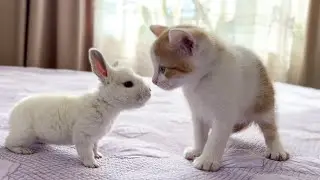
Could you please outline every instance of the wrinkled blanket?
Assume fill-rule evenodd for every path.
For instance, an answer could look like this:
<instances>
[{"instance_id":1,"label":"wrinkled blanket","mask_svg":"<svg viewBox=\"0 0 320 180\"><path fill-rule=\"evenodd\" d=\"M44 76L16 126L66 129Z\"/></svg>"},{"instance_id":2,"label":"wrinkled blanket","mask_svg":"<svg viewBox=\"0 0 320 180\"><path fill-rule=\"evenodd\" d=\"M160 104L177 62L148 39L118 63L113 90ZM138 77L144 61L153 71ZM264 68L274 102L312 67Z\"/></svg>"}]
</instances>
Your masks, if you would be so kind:
<instances>
[{"instance_id":1,"label":"wrinkled blanket","mask_svg":"<svg viewBox=\"0 0 320 180\"><path fill-rule=\"evenodd\" d=\"M190 119L190 114L182 94L180 90L166 92L152 85L152 97L146 106L140 109L125 112L120 115L110 135L105 136L100 144L100 151L104 154L104 158L98 161L101 167L96 169L85 168L80 161L73 146L35 145L36 153L32 155L17 155L6 150L3 146L4 140L8 132L8 114L13 104L23 97L40 92L52 92L81 93L97 84L97 79L92 73L66 70L48 70L36 68L28 68L6 67L2 66L0 71L0 179L35 180L39 179L52 180L56 179L61 180L107 179L112 180L141 180L145 179L160 180L192 179L199 180L249 180L253 179L262 180L315 180L320 178L320 91L279 83L275 84L277 95L278 117L279 130L285 147L291 154L291 159L286 162L277 162L269 160L263 157L265 147L263 138L256 127L252 127L242 133L233 135L230 139L223 160L223 166L219 172L204 172L193 168L191 163L183 158L182 153L185 147L192 144L192 125ZM146 81L151 81L147 77Z\"/></svg>"}]
</instances>

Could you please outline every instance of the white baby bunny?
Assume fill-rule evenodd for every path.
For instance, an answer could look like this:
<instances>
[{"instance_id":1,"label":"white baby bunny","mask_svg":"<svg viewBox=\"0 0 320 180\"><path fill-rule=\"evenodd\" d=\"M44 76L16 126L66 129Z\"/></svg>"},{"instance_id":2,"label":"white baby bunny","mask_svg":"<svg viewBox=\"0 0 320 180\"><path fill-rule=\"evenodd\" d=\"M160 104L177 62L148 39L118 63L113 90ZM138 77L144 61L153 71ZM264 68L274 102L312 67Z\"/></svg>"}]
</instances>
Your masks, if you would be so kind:
<instances>
[{"instance_id":1,"label":"white baby bunny","mask_svg":"<svg viewBox=\"0 0 320 180\"><path fill-rule=\"evenodd\" d=\"M14 106L9 120L10 126L10 131L5 143L5 147L13 152L21 154L32 154L33 150L29 148L33 143L38 142L50 144L65 145L75 145L79 156L85 167L95 168L99 166L94 159L103 157L98 151L97 145L99 140L109 131L115 119L122 110L142 107L151 98L151 90L141 77L130 70L125 68L119 69L114 69L105 62L103 56L97 49L91 48L89 51L89 58L93 72L97 75L100 81L100 85L98 89L92 92L88 92L82 95L78 96L45 94L28 97L23 99Z\"/></svg>"}]
</instances>

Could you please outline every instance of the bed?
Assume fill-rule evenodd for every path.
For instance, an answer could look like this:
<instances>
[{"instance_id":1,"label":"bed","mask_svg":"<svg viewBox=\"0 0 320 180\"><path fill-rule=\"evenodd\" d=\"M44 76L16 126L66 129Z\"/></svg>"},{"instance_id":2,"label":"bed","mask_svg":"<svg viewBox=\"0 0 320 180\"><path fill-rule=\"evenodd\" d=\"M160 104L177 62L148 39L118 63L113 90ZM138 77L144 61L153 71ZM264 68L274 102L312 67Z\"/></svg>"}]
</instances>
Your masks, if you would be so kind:
<instances>
[{"instance_id":1,"label":"bed","mask_svg":"<svg viewBox=\"0 0 320 180\"><path fill-rule=\"evenodd\" d=\"M104 153L104 158L98 161L101 166L96 169L85 168L80 161L73 146L35 145L37 153L32 155L19 155L11 153L3 147L4 140L8 132L8 112L14 103L25 96L41 92L54 92L81 93L96 85L97 79L92 73L67 70L52 70L36 68L25 68L0 66L0 179L19 180L35 180L39 179L52 180L56 179L63 180L105 179L112 180L141 180L145 179L152 180L175 180L179 179L192 180L247 180L251 179L264 180L313 180L320 179L320 90L306 88L280 83L275 83L277 95L277 102L279 121L279 129L285 148L291 153L291 159L286 162L277 162L269 160L262 156L265 149L263 138L256 127L252 127L241 133L232 135L224 156L221 170L217 172L204 172L193 168L191 163L183 158L182 153L184 148L192 143L192 129L189 112L181 91L177 90L170 92L166 92L152 85L152 97L144 108L124 112L120 115L110 135L104 137L101 143L100 152ZM150 82L150 78L145 80Z\"/></svg>"}]
</instances>

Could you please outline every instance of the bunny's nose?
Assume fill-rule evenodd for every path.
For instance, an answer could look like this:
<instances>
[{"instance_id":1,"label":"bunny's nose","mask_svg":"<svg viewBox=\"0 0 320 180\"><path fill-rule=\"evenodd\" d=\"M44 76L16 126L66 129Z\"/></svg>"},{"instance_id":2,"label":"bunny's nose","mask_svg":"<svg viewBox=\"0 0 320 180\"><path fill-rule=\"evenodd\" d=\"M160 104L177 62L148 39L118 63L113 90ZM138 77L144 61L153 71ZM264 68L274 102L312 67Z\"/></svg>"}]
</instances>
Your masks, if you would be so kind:
<instances>
[{"instance_id":1,"label":"bunny's nose","mask_svg":"<svg viewBox=\"0 0 320 180\"><path fill-rule=\"evenodd\" d=\"M149 91L151 91L151 88L148 88Z\"/></svg>"}]
</instances>

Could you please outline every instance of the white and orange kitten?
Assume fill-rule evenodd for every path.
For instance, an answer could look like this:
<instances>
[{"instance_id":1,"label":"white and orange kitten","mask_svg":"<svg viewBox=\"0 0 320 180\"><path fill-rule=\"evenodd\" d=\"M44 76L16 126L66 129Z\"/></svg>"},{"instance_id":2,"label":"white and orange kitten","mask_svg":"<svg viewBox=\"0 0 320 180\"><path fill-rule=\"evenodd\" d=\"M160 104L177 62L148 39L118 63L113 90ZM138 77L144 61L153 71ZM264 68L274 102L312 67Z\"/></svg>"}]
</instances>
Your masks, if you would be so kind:
<instances>
[{"instance_id":1,"label":"white and orange kitten","mask_svg":"<svg viewBox=\"0 0 320 180\"><path fill-rule=\"evenodd\" d=\"M282 161L289 159L289 155L284 149L280 140L276 123L274 91L272 83L268 76L265 68L257 56L249 50L243 47L227 45L223 43L216 37L195 26L187 25L181 25L172 27L168 27L159 25L153 25L149 28L157 37L151 48L151 56L154 67L153 83L165 90L170 90L181 87L191 109L194 133L194 146L186 148L184 155L186 159L193 160L194 167L203 170L212 171L216 171L220 168L222 158L226 145L231 133L239 131L246 128L253 122L259 126L264 136L268 150L267 151L266 157L273 160Z\"/></svg>"}]
</instances>

